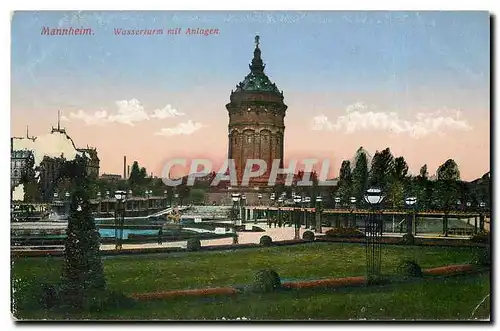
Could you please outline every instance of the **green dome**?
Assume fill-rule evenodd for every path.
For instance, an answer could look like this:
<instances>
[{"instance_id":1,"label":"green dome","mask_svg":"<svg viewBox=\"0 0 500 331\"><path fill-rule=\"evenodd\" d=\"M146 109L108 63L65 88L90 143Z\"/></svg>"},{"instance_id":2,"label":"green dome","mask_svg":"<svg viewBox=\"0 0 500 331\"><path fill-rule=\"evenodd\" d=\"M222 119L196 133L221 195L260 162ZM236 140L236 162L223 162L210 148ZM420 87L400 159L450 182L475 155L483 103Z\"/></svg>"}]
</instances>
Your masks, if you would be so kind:
<instances>
[{"instance_id":1,"label":"green dome","mask_svg":"<svg viewBox=\"0 0 500 331\"><path fill-rule=\"evenodd\" d=\"M274 83L272 83L264 72L265 66L261 58L261 51L259 47L259 36L256 36L256 45L253 58L251 64L249 65L251 72L245 77L243 81L239 83L236 87L236 92L243 92L247 91L252 92L271 92L282 95L282 93Z\"/></svg>"},{"instance_id":2,"label":"green dome","mask_svg":"<svg viewBox=\"0 0 500 331\"><path fill-rule=\"evenodd\" d=\"M282 94L281 93L276 85L277 84L272 83L269 79L264 73L260 73L250 72L241 83L238 84L235 92L250 91L255 92L253 91L262 92L273 92L278 94Z\"/></svg>"}]
</instances>

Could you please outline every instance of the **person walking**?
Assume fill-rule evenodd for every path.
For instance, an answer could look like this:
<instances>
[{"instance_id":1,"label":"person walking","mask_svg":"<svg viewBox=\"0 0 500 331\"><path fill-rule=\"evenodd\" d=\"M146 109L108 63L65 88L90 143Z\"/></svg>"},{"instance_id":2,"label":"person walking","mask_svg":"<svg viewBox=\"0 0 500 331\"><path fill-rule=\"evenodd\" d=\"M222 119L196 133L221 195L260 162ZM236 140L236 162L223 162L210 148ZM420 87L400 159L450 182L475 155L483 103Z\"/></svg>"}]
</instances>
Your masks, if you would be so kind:
<instances>
[{"instance_id":1,"label":"person walking","mask_svg":"<svg viewBox=\"0 0 500 331\"><path fill-rule=\"evenodd\" d=\"M162 245L162 242L163 230L161 226L158 233L158 245Z\"/></svg>"}]
</instances>

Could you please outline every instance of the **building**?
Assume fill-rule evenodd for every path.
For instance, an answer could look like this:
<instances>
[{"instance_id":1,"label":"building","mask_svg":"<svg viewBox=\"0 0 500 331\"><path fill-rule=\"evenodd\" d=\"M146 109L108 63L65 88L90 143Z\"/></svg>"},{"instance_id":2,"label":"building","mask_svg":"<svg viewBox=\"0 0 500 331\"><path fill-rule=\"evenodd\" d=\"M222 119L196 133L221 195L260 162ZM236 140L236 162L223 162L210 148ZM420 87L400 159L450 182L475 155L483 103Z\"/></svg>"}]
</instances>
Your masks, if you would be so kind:
<instances>
[{"instance_id":1,"label":"building","mask_svg":"<svg viewBox=\"0 0 500 331\"><path fill-rule=\"evenodd\" d=\"M99 177L99 166L100 160L98 157L96 148L92 148L87 145L87 148L81 148L77 149L78 151L86 154L89 158L89 160L87 166L87 172L90 177L96 179Z\"/></svg>"},{"instance_id":2,"label":"building","mask_svg":"<svg viewBox=\"0 0 500 331\"><path fill-rule=\"evenodd\" d=\"M271 82L264 72L265 66L261 57L261 51L259 47L259 36L256 36L253 58L249 67L251 72L236 86L236 90L231 91L230 102L226 106L229 115L228 136L228 158L234 160L238 180L240 183L247 159L260 159L265 161L267 165L267 172L259 178L252 178L249 186L262 187L267 185L270 172L274 160L278 160L283 168L284 148L284 133L285 129L284 120L287 108L284 102L283 92L279 90L275 83Z\"/></svg>"},{"instance_id":3,"label":"building","mask_svg":"<svg viewBox=\"0 0 500 331\"><path fill-rule=\"evenodd\" d=\"M26 171L29 161L33 156L32 151L26 149L18 150L13 150L13 139L23 139L21 138L12 137L11 140L11 178L10 176L11 182L11 189L18 185L20 183L23 172Z\"/></svg>"},{"instance_id":4,"label":"building","mask_svg":"<svg viewBox=\"0 0 500 331\"><path fill-rule=\"evenodd\" d=\"M122 176L118 174L102 174L100 177L100 179L112 182L119 181L122 179Z\"/></svg>"},{"instance_id":5,"label":"building","mask_svg":"<svg viewBox=\"0 0 500 331\"><path fill-rule=\"evenodd\" d=\"M44 157L39 162L37 169L32 174L34 177L37 173L37 180L40 191L42 195L42 199L46 201L51 199L53 194L54 188L59 178L62 165L69 156L78 154L87 156L89 161L87 164L87 173L94 178L98 178L99 174L99 159L95 148L90 147L77 149L72 139L67 133L65 129L60 127L59 117L57 128L52 127L51 131L49 136L35 137L29 137L28 132L26 133L26 137L11 137L11 190L20 183L22 171L29 162L35 153L43 153ZM34 150L40 148L38 139L44 139L51 136L50 145L44 144L40 144L45 147L49 146L48 151L42 150Z\"/></svg>"}]
</instances>

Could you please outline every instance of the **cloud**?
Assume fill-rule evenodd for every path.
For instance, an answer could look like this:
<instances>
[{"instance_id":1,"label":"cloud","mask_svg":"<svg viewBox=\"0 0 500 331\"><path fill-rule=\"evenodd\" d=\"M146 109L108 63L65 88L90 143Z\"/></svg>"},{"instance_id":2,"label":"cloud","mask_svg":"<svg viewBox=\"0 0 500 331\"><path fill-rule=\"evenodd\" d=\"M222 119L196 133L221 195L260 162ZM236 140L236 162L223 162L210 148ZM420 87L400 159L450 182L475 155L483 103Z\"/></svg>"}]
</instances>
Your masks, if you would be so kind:
<instances>
[{"instance_id":1,"label":"cloud","mask_svg":"<svg viewBox=\"0 0 500 331\"><path fill-rule=\"evenodd\" d=\"M332 130L333 126L332 124L325 115L321 115L313 117L312 130L318 130L316 131L325 130Z\"/></svg>"},{"instance_id":2,"label":"cloud","mask_svg":"<svg viewBox=\"0 0 500 331\"><path fill-rule=\"evenodd\" d=\"M161 119L174 117L179 116L184 116L185 114L175 109L169 104L162 109L155 109L151 117Z\"/></svg>"},{"instance_id":3,"label":"cloud","mask_svg":"<svg viewBox=\"0 0 500 331\"><path fill-rule=\"evenodd\" d=\"M136 123L153 119L162 119L180 116L185 116L185 114L179 111L168 104L161 109L155 109L152 114L147 112L139 100L132 98L134 99L116 101L115 103L118 109L115 113L109 113L105 110L97 111L93 113L88 113L82 110L75 113L70 113L69 117L64 117L64 121L77 120L81 120L90 125L100 125L112 122L134 126Z\"/></svg>"},{"instance_id":4,"label":"cloud","mask_svg":"<svg viewBox=\"0 0 500 331\"><path fill-rule=\"evenodd\" d=\"M91 125L96 125L103 124L108 121L108 115L106 111L105 110L99 111L97 111L92 114L87 113L82 110L77 111L79 112L74 113L70 113L69 118L65 116L64 115L65 120L69 121L72 120L81 120L85 122L86 124Z\"/></svg>"},{"instance_id":5,"label":"cloud","mask_svg":"<svg viewBox=\"0 0 500 331\"><path fill-rule=\"evenodd\" d=\"M145 120L149 120L149 115L145 112L144 108L141 104L138 99L132 99L129 101L125 100L117 101L116 104L118 107L118 113L113 115L109 115L108 118L109 121L123 124L127 124L133 126L135 122L140 122Z\"/></svg>"},{"instance_id":6,"label":"cloud","mask_svg":"<svg viewBox=\"0 0 500 331\"><path fill-rule=\"evenodd\" d=\"M187 122L180 123L176 126L171 128L162 128L160 131L155 133L155 135L165 136L186 135L190 135L202 128L207 126L198 122L193 122L192 120L188 120Z\"/></svg>"},{"instance_id":7,"label":"cloud","mask_svg":"<svg viewBox=\"0 0 500 331\"><path fill-rule=\"evenodd\" d=\"M397 135L402 134L407 134L411 137L416 139L433 134L441 135L448 131L454 130L465 131L471 130L472 126L466 120L461 118L461 114L459 110L443 109L434 112L424 113L418 113L413 121L399 118L398 114L394 112L369 111L369 107L359 102L347 107L346 114L338 117L334 122L330 121L326 115L322 114L314 117L312 121L311 130L323 130L342 131L347 134L368 130L387 131Z\"/></svg>"}]
</instances>

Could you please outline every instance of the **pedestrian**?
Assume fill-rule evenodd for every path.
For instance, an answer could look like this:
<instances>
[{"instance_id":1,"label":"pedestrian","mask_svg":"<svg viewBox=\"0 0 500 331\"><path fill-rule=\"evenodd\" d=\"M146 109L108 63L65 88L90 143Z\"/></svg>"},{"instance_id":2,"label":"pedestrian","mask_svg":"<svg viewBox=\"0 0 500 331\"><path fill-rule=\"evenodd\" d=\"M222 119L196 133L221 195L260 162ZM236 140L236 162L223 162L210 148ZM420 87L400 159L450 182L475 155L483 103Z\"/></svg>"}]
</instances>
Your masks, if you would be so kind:
<instances>
[{"instance_id":1,"label":"pedestrian","mask_svg":"<svg viewBox=\"0 0 500 331\"><path fill-rule=\"evenodd\" d=\"M161 226L158 233L158 245L162 245L162 241L163 231Z\"/></svg>"}]
</instances>

